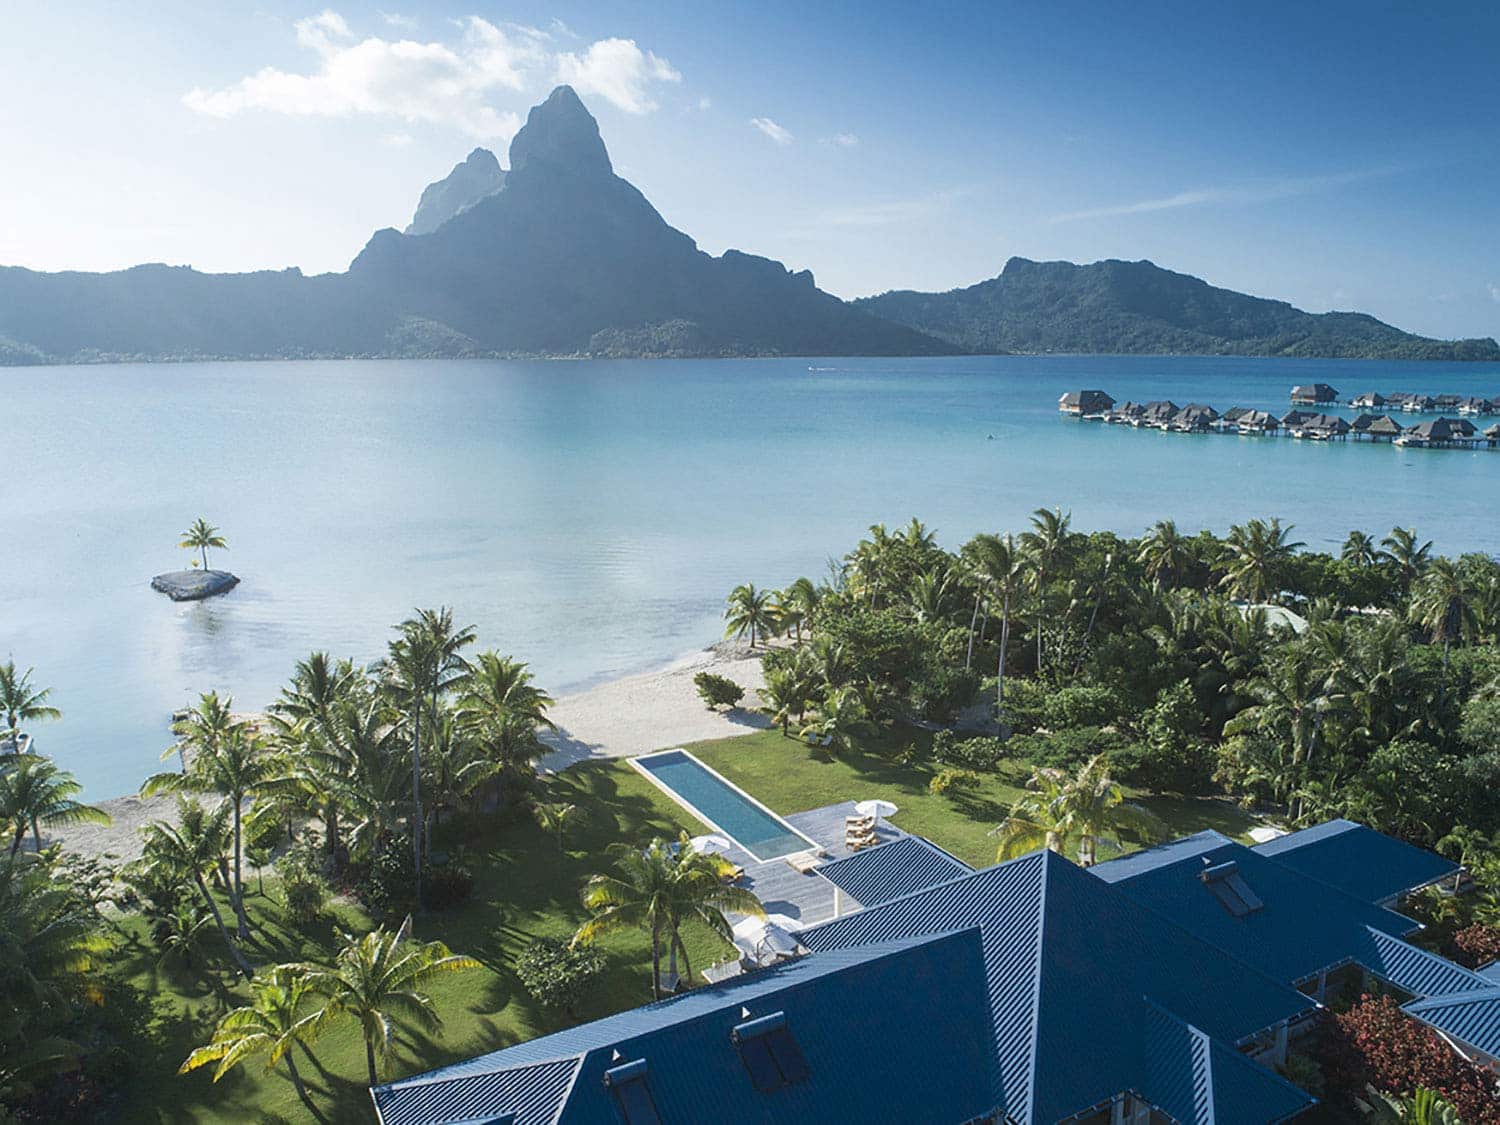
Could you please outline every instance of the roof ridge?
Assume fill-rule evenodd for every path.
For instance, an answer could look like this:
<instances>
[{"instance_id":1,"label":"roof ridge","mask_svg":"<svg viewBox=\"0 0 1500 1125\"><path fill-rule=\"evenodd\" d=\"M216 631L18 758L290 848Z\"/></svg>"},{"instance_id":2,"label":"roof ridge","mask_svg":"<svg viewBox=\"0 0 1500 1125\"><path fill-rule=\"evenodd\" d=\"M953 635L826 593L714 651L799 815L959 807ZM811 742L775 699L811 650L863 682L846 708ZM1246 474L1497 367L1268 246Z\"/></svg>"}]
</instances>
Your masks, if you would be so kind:
<instances>
[{"instance_id":1,"label":"roof ridge","mask_svg":"<svg viewBox=\"0 0 1500 1125\"><path fill-rule=\"evenodd\" d=\"M1040 851L1041 861L1041 874L1038 892L1036 897L1037 911L1035 940L1036 946L1032 969L1032 989L1030 1051L1023 1125L1029 1125L1035 1112L1038 1061L1039 1057L1037 1029L1041 1020L1040 1012L1044 963L1046 949L1045 932L1047 913L1048 888L1058 860L1072 867L1065 858L1047 848Z\"/></svg>"}]
</instances>

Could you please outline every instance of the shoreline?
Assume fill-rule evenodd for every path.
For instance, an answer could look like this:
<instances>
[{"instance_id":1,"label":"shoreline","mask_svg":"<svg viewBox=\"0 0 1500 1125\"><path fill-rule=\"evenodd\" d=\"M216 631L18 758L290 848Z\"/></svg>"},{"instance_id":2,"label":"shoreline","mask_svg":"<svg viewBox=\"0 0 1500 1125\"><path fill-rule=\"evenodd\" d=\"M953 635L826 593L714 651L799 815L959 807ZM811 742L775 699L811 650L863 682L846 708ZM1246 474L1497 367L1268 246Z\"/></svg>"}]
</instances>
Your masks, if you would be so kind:
<instances>
[{"instance_id":1,"label":"shoreline","mask_svg":"<svg viewBox=\"0 0 1500 1125\"><path fill-rule=\"evenodd\" d=\"M754 709L759 706L758 690L764 683L757 649L753 656L747 646L731 642L720 642L676 658L652 670L606 680L588 688L558 696L549 714L558 729L542 733L542 740L553 749L538 762L539 773L552 774L584 761L609 760L692 742L733 737L770 727L770 720ZM111 826L70 825L42 833L44 846L60 842L68 852L96 857L111 856L122 861L139 857L141 846L140 829L154 819L175 823L176 795L166 794L145 798L132 794L93 802L112 817ZM710 711L696 693L692 677L703 670L728 677L747 690L740 706L730 711Z\"/></svg>"}]
</instances>

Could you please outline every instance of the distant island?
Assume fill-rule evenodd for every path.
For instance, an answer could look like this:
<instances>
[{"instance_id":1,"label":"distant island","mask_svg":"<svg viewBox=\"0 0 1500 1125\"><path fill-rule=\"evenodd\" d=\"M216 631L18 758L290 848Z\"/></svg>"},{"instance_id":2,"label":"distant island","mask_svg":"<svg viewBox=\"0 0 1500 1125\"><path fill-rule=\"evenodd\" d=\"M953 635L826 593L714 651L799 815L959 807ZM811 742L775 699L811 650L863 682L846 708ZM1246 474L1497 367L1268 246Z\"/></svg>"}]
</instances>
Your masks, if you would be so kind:
<instances>
[{"instance_id":1,"label":"distant island","mask_svg":"<svg viewBox=\"0 0 1500 1125\"><path fill-rule=\"evenodd\" d=\"M1304 313L1288 304L1235 293L1145 262L1037 263L1014 257L997 278L947 293L893 292L848 303L817 288L812 274L732 249L715 258L668 224L637 189L615 174L595 120L570 87L560 86L532 112L510 146L508 171L488 150L476 149L446 177L426 187L407 230L378 230L345 273L307 276L297 269L216 275L156 263L104 274L0 267L0 365L271 358L580 356L665 358L797 355L922 355L1055 352L1243 355L1391 359L1500 360L1495 340L1439 341L1411 335L1361 313Z\"/></svg>"},{"instance_id":2,"label":"distant island","mask_svg":"<svg viewBox=\"0 0 1500 1125\"><path fill-rule=\"evenodd\" d=\"M1491 338L1445 341L1409 334L1366 314L1350 312L1307 313L1285 302L1244 295L1143 261L1106 260L1087 265L1064 262L1037 262L1017 257L1009 260L999 276L967 288L938 293L895 291L853 302L857 308L939 338L961 350L975 353L1182 354L1413 360L1500 361L1500 346Z\"/></svg>"}]
</instances>

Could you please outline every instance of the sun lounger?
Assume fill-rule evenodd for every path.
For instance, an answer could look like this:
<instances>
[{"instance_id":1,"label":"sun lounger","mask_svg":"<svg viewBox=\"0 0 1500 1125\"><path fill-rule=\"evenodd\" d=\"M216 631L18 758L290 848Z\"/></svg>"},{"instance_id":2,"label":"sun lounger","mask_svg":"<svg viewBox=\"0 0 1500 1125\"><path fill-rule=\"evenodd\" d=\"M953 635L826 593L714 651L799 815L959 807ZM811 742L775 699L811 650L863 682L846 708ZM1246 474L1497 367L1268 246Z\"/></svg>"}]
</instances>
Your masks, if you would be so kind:
<instances>
[{"instance_id":1,"label":"sun lounger","mask_svg":"<svg viewBox=\"0 0 1500 1125\"><path fill-rule=\"evenodd\" d=\"M881 841L876 836L871 834L857 837L846 837L845 846L849 851L854 852L878 845Z\"/></svg>"},{"instance_id":2,"label":"sun lounger","mask_svg":"<svg viewBox=\"0 0 1500 1125\"><path fill-rule=\"evenodd\" d=\"M801 852L794 853L785 857L785 862L795 870L802 874L811 874L819 865L819 858L816 852L809 850Z\"/></svg>"},{"instance_id":3,"label":"sun lounger","mask_svg":"<svg viewBox=\"0 0 1500 1125\"><path fill-rule=\"evenodd\" d=\"M853 830L873 829L876 819L874 816L856 816L846 816L845 820L846 832Z\"/></svg>"}]
</instances>

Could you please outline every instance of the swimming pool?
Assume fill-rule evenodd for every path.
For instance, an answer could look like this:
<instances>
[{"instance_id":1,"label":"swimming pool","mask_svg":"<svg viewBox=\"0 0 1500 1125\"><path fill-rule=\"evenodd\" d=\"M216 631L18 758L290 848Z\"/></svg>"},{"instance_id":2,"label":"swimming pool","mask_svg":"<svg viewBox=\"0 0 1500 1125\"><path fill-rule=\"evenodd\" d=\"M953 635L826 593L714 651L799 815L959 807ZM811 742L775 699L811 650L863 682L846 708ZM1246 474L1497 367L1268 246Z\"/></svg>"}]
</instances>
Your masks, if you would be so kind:
<instances>
[{"instance_id":1,"label":"swimming pool","mask_svg":"<svg viewBox=\"0 0 1500 1125\"><path fill-rule=\"evenodd\" d=\"M714 829L727 836L758 861L778 858L817 847L816 843L686 751L678 749L632 758L631 764L685 808Z\"/></svg>"}]
</instances>

